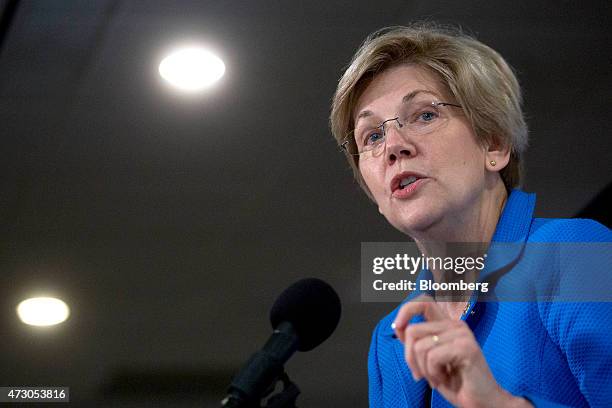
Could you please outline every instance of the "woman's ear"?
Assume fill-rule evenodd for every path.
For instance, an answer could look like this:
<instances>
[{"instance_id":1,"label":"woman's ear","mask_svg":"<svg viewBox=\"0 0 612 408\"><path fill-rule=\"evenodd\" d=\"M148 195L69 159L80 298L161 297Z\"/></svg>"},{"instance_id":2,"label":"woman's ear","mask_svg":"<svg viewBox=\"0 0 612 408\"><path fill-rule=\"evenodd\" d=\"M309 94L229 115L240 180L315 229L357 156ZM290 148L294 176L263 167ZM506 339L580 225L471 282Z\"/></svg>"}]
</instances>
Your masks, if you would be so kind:
<instances>
[{"instance_id":1,"label":"woman's ear","mask_svg":"<svg viewBox=\"0 0 612 408\"><path fill-rule=\"evenodd\" d=\"M509 162L510 158L510 148L507 144L503 144L499 142L493 141L487 148L485 157L486 161L485 166L488 171L498 172L507 166Z\"/></svg>"}]
</instances>

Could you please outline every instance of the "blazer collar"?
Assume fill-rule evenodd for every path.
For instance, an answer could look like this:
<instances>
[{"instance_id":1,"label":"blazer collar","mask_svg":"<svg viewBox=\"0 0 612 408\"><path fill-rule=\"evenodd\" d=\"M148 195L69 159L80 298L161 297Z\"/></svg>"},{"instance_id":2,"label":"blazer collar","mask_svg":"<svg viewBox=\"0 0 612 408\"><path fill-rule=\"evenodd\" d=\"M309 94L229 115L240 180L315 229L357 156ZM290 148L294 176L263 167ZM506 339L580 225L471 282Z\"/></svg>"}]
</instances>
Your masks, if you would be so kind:
<instances>
[{"instance_id":1,"label":"blazer collar","mask_svg":"<svg viewBox=\"0 0 612 408\"><path fill-rule=\"evenodd\" d=\"M530 231L535 205L536 195L531 193L526 193L517 189L512 190L504 207L487 253L487 260L485 264L485 268L480 273L479 281L482 281L496 273L504 273L510 270L514 266L514 262L521 256Z\"/></svg>"},{"instance_id":2,"label":"blazer collar","mask_svg":"<svg viewBox=\"0 0 612 408\"><path fill-rule=\"evenodd\" d=\"M532 193L526 193L517 189L513 189L508 198L503 210L492 239L493 242L514 242L525 241L529 233L535 207L536 196Z\"/></svg>"}]
</instances>

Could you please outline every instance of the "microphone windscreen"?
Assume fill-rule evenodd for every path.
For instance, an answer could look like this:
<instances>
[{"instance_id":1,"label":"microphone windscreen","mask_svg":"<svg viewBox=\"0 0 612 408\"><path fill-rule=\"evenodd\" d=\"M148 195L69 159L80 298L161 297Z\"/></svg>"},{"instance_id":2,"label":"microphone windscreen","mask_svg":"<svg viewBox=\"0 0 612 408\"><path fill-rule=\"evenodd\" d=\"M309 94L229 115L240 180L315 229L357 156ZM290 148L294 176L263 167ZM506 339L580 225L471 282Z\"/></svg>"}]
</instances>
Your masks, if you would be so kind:
<instances>
[{"instance_id":1,"label":"microphone windscreen","mask_svg":"<svg viewBox=\"0 0 612 408\"><path fill-rule=\"evenodd\" d=\"M298 351L308 351L316 347L330 336L337 326L341 313L341 305L340 300L336 292L328 283L316 278L307 278L296 282L283 291L276 300L270 312L270 320L274 329L283 321L289 322L293 325L298 337Z\"/></svg>"}]
</instances>

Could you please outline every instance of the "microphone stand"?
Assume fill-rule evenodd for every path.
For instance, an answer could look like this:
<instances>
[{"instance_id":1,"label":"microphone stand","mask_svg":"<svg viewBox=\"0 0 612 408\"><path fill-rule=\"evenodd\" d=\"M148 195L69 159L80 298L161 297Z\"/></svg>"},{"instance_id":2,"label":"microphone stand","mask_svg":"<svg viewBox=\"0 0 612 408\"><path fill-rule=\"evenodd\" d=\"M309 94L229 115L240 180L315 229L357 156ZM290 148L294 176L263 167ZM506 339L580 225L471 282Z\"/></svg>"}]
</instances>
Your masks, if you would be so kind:
<instances>
[{"instance_id":1,"label":"microphone stand","mask_svg":"<svg viewBox=\"0 0 612 408\"><path fill-rule=\"evenodd\" d=\"M246 401L234 392L221 401L221 407L226 408L297 408L296 401L300 391L296 384L291 381L285 371L283 371L279 378L273 382L261 398L261 401ZM283 389L276 394L270 396L280 381L281 381ZM267 398L269 399L262 405L263 401Z\"/></svg>"},{"instance_id":2,"label":"microphone stand","mask_svg":"<svg viewBox=\"0 0 612 408\"><path fill-rule=\"evenodd\" d=\"M283 385L282 391L270 397L265 406L267 408L297 408L295 404L300 391L296 384L291 381L285 371L283 373L279 381L281 381Z\"/></svg>"}]
</instances>

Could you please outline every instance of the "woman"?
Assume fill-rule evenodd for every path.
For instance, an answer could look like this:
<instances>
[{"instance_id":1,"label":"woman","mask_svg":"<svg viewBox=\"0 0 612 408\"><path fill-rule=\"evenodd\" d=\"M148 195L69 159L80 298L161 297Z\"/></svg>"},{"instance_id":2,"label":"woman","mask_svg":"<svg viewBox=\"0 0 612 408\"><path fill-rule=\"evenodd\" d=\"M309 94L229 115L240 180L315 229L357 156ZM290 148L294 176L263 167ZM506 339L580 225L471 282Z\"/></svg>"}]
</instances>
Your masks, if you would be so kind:
<instances>
[{"instance_id":1,"label":"woman","mask_svg":"<svg viewBox=\"0 0 612 408\"><path fill-rule=\"evenodd\" d=\"M512 70L499 54L487 46L459 32L425 24L387 29L370 36L357 52L339 83L332 105L331 128L338 143L344 149L357 181L390 223L411 238L426 256L436 256L448 242L608 242L612 241L610 230L590 220L533 219L535 196L515 189L521 180L521 160L527 145L527 129L521 109L521 91ZM479 303L477 294L469 293L457 302L432 301L427 295L413 296L381 321L374 331L368 360L370 407L436 406L488 407L517 406L612 406L612 361L607 334L611 328L612 308L609 303L525 302ZM432 271L435 281L445 279L441 271Z\"/></svg>"}]
</instances>

